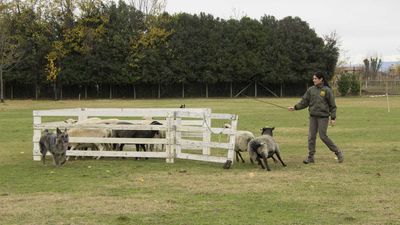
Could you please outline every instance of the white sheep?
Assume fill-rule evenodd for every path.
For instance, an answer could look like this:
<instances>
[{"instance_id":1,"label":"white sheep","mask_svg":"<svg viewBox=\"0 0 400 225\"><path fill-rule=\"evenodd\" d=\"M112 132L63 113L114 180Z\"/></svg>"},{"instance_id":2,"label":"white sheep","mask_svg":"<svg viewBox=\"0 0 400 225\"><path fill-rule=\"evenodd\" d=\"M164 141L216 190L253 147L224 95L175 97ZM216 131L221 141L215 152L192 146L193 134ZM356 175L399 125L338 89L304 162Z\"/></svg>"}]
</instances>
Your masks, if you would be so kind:
<instances>
[{"instance_id":1,"label":"white sheep","mask_svg":"<svg viewBox=\"0 0 400 225\"><path fill-rule=\"evenodd\" d=\"M110 129L100 128L90 128L74 127L70 129L69 128L68 133L69 137L93 137L104 138L111 137L111 131ZM86 120L78 121L71 119L66 120L65 122L71 124L71 123L76 125L74 126L94 124L114 124L118 122L120 120L116 119L109 119L103 120L99 118L95 118L90 118ZM94 145L99 151L105 150L110 147L106 144L93 143L70 143L70 150L75 150L78 146L81 148L92 148Z\"/></svg>"},{"instance_id":2,"label":"white sheep","mask_svg":"<svg viewBox=\"0 0 400 225\"><path fill-rule=\"evenodd\" d=\"M248 143L248 150L251 162L257 161L260 166L264 169L271 170L267 162L267 158L272 158L276 163L277 161L274 157L275 154L284 167L286 167L286 165L282 160L280 156L280 152L278 144L277 144L273 138L273 134L272 132L275 128L264 127L263 129L262 127L262 135L258 137L255 138ZM263 159L263 161L260 160Z\"/></svg>"},{"instance_id":3,"label":"white sheep","mask_svg":"<svg viewBox=\"0 0 400 225\"><path fill-rule=\"evenodd\" d=\"M252 132L248 131L238 130L235 135L235 145L234 150L236 154L236 160L238 163L240 157L243 163L245 162L242 156L241 157L241 152L246 152L248 148L248 144L251 140L255 138L255 137ZM224 128L229 128L232 127L228 124L224 124Z\"/></svg>"}]
</instances>

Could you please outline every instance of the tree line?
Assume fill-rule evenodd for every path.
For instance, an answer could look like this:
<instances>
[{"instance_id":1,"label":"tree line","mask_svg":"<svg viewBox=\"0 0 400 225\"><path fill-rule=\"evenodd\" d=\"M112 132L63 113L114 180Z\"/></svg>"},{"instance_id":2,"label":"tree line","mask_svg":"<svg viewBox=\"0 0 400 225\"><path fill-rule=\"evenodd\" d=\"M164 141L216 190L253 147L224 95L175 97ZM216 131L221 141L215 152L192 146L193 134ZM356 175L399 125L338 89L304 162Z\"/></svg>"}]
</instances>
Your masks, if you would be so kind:
<instances>
[{"instance_id":1,"label":"tree line","mask_svg":"<svg viewBox=\"0 0 400 225\"><path fill-rule=\"evenodd\" d=\"M165 12L151 13L142 11L122 0L117 3L100 0L69 0L7 1L1 0L0 5L0 55L0 74L7 84L17 87L33 85L36 98L41 98L41 89L51 87L56 100L63 86L76 86L80 88L106 86L131 85L144 85L173 86L179 84L197 83L201 84L234 83L254 81L266 84L301 84L301 88L310 81L312 72L318 70L327 72L328 80L333 75L339 52L336 39L331 36L319 37L309 24L297 17L287 17L279 20L272 16L266 15L258 20L247 17L239 19L222 19L206 13L194 14L181 13L172 15Z\"/></svg>"}]
</instances>

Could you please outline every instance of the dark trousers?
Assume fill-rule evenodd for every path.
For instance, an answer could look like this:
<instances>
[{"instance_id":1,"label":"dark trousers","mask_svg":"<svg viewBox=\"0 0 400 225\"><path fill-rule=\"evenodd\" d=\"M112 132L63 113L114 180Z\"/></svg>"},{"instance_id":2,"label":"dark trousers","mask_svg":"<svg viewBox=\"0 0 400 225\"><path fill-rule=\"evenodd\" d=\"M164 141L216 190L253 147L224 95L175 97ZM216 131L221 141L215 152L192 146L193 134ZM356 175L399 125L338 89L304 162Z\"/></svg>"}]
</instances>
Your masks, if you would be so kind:
<instances>
[{"instance_id":1,"label":"dark trousers","mask_svg":"<svg viewBox=\"0 0 400 225\"><path fill-rule=\"evenodd\" d=\"M309 127L308 142L309 156L313 157L316 151L316 136L318 131L320 138L323 142L330 150L336 154L337 154L341 151L339 149L327 135L327 131L329 120L329 118L325 118L315 117L310 116L309 121Z\"/></svg>"}]
</instances>

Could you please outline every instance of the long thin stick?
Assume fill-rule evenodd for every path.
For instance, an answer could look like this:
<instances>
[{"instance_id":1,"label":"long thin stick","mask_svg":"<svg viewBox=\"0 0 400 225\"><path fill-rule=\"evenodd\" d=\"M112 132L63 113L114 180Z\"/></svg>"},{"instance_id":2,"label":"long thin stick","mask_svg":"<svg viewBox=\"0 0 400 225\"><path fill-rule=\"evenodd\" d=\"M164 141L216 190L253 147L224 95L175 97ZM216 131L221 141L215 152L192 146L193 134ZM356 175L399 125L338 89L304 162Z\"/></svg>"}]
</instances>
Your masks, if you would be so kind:
<instances>
[{"instance_id":1,"label":"long thin stick","mask_svg":"<svg viewBox=\"0 0 400 225\"><path fill-rule=\"evenodd\" d=\"M255 98L250 97L246 95L243 95L246 97L252 99L256 101L262 102L267 104L272 105L276 107L281 108L287 110L287 108L273 103L265 101Z\"/></svg>"}]
</instances>

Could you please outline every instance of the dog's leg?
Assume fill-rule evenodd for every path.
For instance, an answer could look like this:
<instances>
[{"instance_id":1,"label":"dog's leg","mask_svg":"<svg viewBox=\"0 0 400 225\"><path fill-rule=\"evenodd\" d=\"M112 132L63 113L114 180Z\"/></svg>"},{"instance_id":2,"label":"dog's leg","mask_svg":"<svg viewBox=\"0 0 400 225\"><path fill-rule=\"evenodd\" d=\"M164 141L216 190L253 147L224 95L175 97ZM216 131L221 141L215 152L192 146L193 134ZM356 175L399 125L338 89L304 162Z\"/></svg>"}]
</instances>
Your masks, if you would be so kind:
<instances>
[{"instance_id":1,"label":"dog's leg","mask_svg":"<svg viewBox=\"0 0 400 225\"><path fill-rule=\"evenodd\" d=\"M44 166L45 164L45 158L47 153L47 149L45 145L46 144L44 144L40 142L39 144L40 146L40 151L42 155L42 162Z\"/></svg>"},{"instance_id":2,"label":"dog's leg","mask_svg":"<svg viewBox=\"0 0 400 225\"><path fill-rule=\"evenodd\" d=\"M53 158L53 162L56 167L58 167L60 165L59 160L59 155L57 155L52 152L51 151Z\"/></svg>"}]
</instances>

